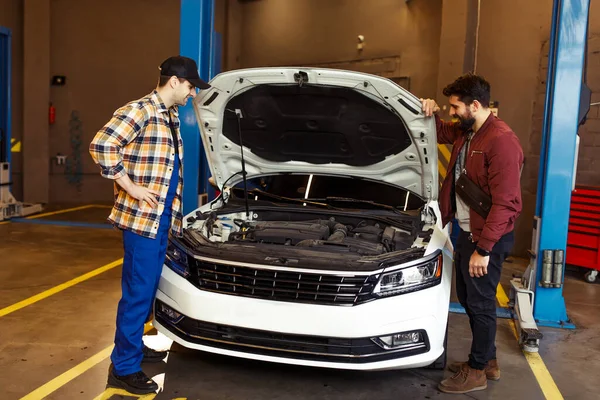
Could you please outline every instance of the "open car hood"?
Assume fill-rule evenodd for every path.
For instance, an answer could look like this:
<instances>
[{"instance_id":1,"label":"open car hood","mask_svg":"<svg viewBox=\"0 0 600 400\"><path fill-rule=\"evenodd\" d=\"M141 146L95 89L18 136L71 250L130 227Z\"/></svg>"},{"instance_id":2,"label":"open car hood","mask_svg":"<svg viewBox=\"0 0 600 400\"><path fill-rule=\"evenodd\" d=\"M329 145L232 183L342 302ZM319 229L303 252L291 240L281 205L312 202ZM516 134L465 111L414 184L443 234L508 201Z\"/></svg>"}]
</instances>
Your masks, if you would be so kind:
<instances>
[{"instance_id":1,"label":"open car hood","mask_svg":"<svg viewBox=\"0 0 600 400\"><path fill-rule=\"evenodd\" d=\"M212 175L220 188L234 173L240 173L227 182L228 186L241 181L242 157L240 138L244 148L245 167L248 177L276 173L295 172L363 177L401 186L428 200L438 200L438 164L435 119L423 116L419 99L390 80L369 74L338 70L303 68L256 68L231 71L217 75L210 83L212 88L200 92L193 102L204 147Z\"/></svg>"}]
</instances>

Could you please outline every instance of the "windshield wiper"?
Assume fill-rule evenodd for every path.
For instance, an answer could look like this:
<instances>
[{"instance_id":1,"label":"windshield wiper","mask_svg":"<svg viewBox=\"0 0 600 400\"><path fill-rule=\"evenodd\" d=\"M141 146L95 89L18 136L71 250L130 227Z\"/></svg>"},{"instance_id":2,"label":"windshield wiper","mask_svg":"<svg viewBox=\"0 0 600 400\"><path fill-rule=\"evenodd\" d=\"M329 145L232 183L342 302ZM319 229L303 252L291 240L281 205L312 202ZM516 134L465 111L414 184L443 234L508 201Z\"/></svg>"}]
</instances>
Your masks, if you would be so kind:
<instances>
[{"instance_id":1,"label":"windshield wiper","mask_svg":"<svg viewBox=\"0 0 600 400\"><path fill-rule=\"evenodd\" d=\"M327 197L323 199L314 199L317 200L329 202L334 202L353 203L368 204L380 208L390 210L396 213L404 215L408 215L406 213L399 209L395 207L385 204L379 203L369 200L364 200L352 198L342 197Z\"/></svg>"},{"instance_id":2,"label":"windshield wiper","mask_svg":"<svg viewBox=\"0 0 600 400\"><path fill-rule=\"evenodd\" d=\"M341 209L334 207L329 204L320 202L313 201L305 199L293 198L282 196L277 195L260 190L255 188L248 191L249 194L253 194L268 197L279 200L287 201L309 205L313 205L330 209L337 210Z\"/></svg>"}]
</instances>

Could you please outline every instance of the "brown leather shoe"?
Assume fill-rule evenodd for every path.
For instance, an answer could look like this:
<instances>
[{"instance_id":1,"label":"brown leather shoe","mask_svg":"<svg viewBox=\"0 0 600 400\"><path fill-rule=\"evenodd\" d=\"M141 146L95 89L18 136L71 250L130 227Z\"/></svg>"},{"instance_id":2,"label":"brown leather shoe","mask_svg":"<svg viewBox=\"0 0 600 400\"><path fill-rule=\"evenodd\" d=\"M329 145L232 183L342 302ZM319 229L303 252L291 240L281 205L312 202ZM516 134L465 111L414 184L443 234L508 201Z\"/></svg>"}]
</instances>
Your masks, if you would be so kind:
<instances>
[{"instance_id":1,"label":"brown leather shoe","mask_svg":"<svg viewBox=\"0 0 600 400\"><path fill-rule=\"evenodd\" d=\"M490 380L496 381L500 380L500 369L497 360L493 359L495 360L490 360L484 369L487 379ZM466 365L468 362L457 362L450 364L448 368L451 372L455 373L459 371L462 367L462 365Z\"/></svg>"},{"instance_id":2,"label":"brown leather shoe","mask_svg":"<svg viewBox=\"0 0 600 400\"><path fill-rule=\"evenodd\" d=\"M452 377L444 380L438 385L438 389L444 393L455 394L461 394L487 389L487 381L485 372L482 370L476 370L469 367L468 365L464 364L460 370Z\"/></svg>"}]
</instances>

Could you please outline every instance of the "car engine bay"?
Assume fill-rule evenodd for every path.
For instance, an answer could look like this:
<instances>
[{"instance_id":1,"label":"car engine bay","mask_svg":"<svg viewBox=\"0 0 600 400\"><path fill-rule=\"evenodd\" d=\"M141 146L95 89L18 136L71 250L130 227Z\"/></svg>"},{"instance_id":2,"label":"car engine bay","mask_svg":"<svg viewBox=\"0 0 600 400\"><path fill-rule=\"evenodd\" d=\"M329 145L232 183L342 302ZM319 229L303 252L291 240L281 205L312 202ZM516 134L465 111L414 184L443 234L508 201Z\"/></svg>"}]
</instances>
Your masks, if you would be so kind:
<instances>
[{"instance_id":1,"label":"car engine bay","mask_svg":"<svg viewBox=\"0 0 600 400\"><path fill-rule=\"evenodd\" d=\"M203 242L218 245L266 245L292 247L298 249L307 249L331 253L344 253L362 256L375 256L411 248L422 232L422 223L412 216L408 216L392 224L385 223L376 218L342 215L302 215L290 213L263 211L265 212L252 211L248 217L242 212L217 215L216 211L202 214L187 228L195 236L204 238Z\"/></svg>"}]
</instances>

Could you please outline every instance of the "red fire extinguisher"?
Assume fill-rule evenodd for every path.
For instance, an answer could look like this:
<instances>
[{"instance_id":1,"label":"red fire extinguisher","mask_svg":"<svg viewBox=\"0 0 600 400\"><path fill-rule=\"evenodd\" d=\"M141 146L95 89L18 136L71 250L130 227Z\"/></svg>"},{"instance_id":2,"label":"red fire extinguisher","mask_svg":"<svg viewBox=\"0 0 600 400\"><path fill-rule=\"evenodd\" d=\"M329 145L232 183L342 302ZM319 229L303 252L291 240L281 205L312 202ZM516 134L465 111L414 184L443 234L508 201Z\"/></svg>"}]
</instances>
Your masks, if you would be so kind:
<instances>
[{"instance_id":1,"label":"red fire extinguisher","mask_svg":"<svg viewBox=\"0 0 600 400\"><path fill-rule=\"evenodd\" d=\"M52 103L49 103L49 124L54 124L55 122L55 116L56 110Z\"/></svg>"}]
</instances>

